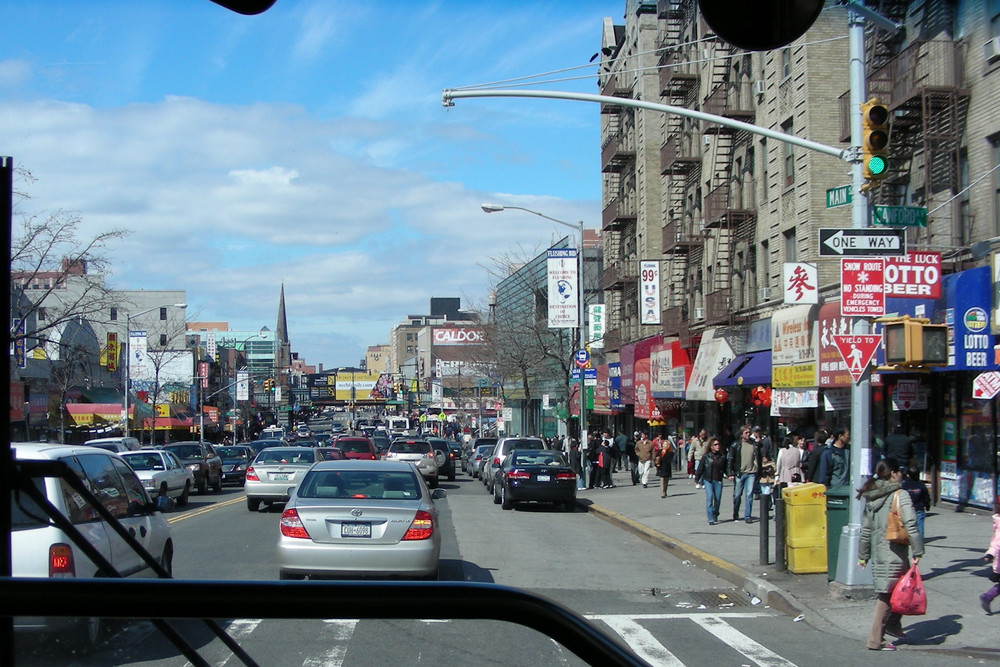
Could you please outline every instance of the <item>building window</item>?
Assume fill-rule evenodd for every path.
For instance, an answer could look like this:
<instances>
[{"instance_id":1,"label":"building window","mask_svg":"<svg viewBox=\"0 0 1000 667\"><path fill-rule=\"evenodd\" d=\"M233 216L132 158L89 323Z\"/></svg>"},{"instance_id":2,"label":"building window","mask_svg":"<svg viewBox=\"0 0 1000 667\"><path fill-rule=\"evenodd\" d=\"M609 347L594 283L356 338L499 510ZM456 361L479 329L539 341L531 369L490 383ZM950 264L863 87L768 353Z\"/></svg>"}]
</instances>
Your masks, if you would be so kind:
<instances>
[{"instance_id":1,"label":"building window","mask_svg":"<svg viewBox=\"0 0 1000 667\"><path fill-rule=\"evenodd\" d=\"M1000 234L1000 169L996 168L1000 165L1000 136L995 136L991 138L992 150L992 166L994 170L992 179L993 183L993 208L994 234Z\"/></svg>"},{"instance_id":2,"label":"building window","mask_svg":"<svg viewBox=\"0 0 1000 667\"><path fill-rule=\"evenodd\" d=\"M794 227L783 232L784 238L785 260L787 262L793 262L797 261L797 247L796 230Z\"/></svg>"},{"instance_id":3,"label":"building window","mask_svg":"<svg viewBox=\"0 0 1000 667\"><path fill-rule=\"evenodd\" d=\"M794 184L794 160L795 154L793 145L786 142L782 142L784 146L784 167L785 187L790 186ZM781 126L783 132L787 134L793 134L793 120L788 118Z\"/></svg>"},{"instance_id":4,"label":"building window","mask_svg":"<svg viewBox=\"0 0 1000 667\"><path fill-rule=\"evenodd\" d=\"M162 306L159 310L160 317L158 318L162 321L168 320L167 319L167 308Z\"/></svg>"},{"instance_id":5,"label":"building window","mask_svg":"<svg viewBox=\"0 0 1000 667\"><path fill-rule=\"evenodd\" d=\"M987 5L991 31L990 33L991 37L1000 37L1000 0L988 0Z\"/></svg>"},{"instance_id":6,"label":"building window","mask_svg":"<svg viewBox=\"0 0 1000 667\"><path fill-rule=\"evenodd\" d=\"M788 79L791 75L791 47L786 47L782 49L781 57L782 77Z\"/></svg>"},{"instance_id":7,"label":"building window","mask_svg":"<svg viewBox=\"0 0 1000 667\"><path fill-rule=\"evenodd\" d=\"M110 320L113 321L117 321L118 315L118 311L116 307L112 307L110 310Z\"/></svg>"},{"instance_id":8,"label":"building window","mask_svg":"<svg viewBox=\"0 0 1000 667\"><path fill-rule=\"evenodd\" d=\"M43 321L47 319L47 309L43 307L39 307L37 311L37 318L39 321Z\"/></svg>"},{"instance_id":9,"label":"building window","mask_svg":"<svg viewBox=\"0 0 1000 667\"><path fill-rule=\"evenodd\" d=\"M165 334L160 334L159 339L159 344L161 348L166 347L167 343L167 335Z\"/></svg>"}]
</instances>

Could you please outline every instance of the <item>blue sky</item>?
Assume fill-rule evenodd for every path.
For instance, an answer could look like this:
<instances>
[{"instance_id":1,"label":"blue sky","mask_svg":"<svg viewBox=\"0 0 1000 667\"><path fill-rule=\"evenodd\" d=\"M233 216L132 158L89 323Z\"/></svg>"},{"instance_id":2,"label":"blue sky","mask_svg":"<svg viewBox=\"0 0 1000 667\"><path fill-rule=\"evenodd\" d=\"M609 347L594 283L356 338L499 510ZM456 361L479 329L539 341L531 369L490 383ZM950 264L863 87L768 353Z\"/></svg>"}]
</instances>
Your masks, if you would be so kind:
<instances>
[{"instance_id":1,"label":"blue sky","mask_svg":"<svg viewBox=\"0 0 1000 667\"><path fill-rule=\"evenodd\" d=\"M14 187L31 195L18 212L29 215L71 210L82 217L84 235L121 227L131 233L108 250L114 270L108 282L120 289L186 289L190 319L228 321L235 330L274 326L280 285L284 281L291 342L309 363L336 366L356 363L369 345L388 341L390 328L409 314L426 314L431 296L459 296L467 307L483 304L492 279L485 268L495 256L533 255L571 231L525 212L481 213L480 204L489 201L535 209L557 219L600 227L600 122L596 104L546 100L468 99L447 110L440 105L441 90L576 68L547 78L569 79L536 87L597 93L596 68L587 62L599 50L603 17L622 23L625 2L416 2L390 3L280 0L260 17L242 17L205 0L0 1L5 36L0 42L0 155L10 155L37 179Z\"/></svg>"}]
</instances>

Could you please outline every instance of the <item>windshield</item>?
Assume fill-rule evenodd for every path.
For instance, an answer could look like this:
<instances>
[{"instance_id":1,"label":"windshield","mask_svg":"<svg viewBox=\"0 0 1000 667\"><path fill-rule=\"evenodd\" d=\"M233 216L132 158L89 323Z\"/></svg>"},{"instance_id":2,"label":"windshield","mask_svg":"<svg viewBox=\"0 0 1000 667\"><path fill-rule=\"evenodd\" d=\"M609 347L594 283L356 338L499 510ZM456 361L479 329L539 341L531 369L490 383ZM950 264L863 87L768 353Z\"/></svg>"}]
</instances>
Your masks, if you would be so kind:
<instances>
[{"instance_id":1,"label":"windshield","mask_svg":"<svg viewBox=\"0 0 1000 667\"><path fill-rule=\"evenodd\" d=\"M370 498L396 500L413 500L420 497L420 486L414 473L391 473L367 470L319 471L314 470L306 476L297 492L298 498L351 498L355 499Z\"/></svg>"},{"instance_id":2,"label":"windshield","mask_svg":"<svg viewBox=\"0 0 1000 667\"><path fill-rule=\"evenodd\" d=\"M251 453L246 448L238 447L218 447L216 450L220 457L226 460L245 460L251 457Z\"/></svg>"},{"instance_id":3,"label":"windshield","mask_svg":"<svg viewBox=\"0 0 1000 667\"><path fill-rule=\"evenodd\" d=\"M201 447L196 445L178 445L165 448L174 453L179 458L183 459L202 458L203 456L203 451Z\"/></svg>"},{"instance_id":4,"label":"windshield","mask_svg":"<svg viewBox=\"0 0 1000 667\"><path fill-rule=\"evenodd\" d=\"M310 465L316 461L316 456L314 452L310 450L305 451L283 450L275 448L265 450L258 455L254 461L255 465L274 463L297 465Z\"/></svg>"}]
</instances>

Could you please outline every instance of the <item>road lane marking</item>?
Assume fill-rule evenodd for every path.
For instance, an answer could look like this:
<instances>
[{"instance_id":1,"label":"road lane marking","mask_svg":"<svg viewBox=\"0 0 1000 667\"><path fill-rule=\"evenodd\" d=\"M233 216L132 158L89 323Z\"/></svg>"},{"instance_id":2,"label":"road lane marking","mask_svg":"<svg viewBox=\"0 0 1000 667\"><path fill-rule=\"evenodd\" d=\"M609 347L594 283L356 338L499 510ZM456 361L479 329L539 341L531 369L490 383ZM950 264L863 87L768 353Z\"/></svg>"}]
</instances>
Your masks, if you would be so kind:
<instances>
[{"instance_id":1,"label":"road lane marking","mask_svg":"<svg viewBox=\"0 0 1000 667\"><path fill-rule=\"evenodd\" d=\"M728 645L759 665L764 665L778 667L796 667L793 663L776 654L725 622L721 617L708 616L700 620L700 626Z\"/></svg>"},{"instance_id":2,"label":"road lane marking","mask_svg":"<svg viewBox=\"0 0 1000 667\"><path fill-rule=\"evenodd\" d=\"M623 638L627 644L638 655L652 665L668 667L684 667L684 663L680 660L670 651L647 629L631 618L618 615L607 617L598 617L615 632Z\"/></svg>"},{"instance_id":3,"label":"road lane marking","mask_svg":"<svg viewBox=\"0 0 1000 667\"><path fill-rule=\"evenodd\" d=\"M245 501L245 496L241 496L227 501L215 503L189 513L174 516L167 519L168 524L172 524L194 517L201 515L232 504L240 503Z\"/></svg>"},{"instance_id":4,"label":"road lane marking","mask_svg":"<svg viewBox=\"0 0 1000 667\"><path fill-rule=\"evenodd\" d=\"M327 619L322 622L333 627L333 645L321 655L308 658L302 663L302 667L338 667L342 665L357 623L359 619Z\"/></svg>"}]
</instances>

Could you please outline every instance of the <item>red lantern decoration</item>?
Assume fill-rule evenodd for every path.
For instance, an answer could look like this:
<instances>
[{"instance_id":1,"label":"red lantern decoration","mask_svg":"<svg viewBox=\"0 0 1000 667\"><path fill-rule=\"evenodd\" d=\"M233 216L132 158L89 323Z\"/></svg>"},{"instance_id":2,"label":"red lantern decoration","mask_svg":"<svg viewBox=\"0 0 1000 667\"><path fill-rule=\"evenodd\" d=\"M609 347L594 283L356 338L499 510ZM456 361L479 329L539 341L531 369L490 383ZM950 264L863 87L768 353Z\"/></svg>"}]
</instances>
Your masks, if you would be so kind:
<instances>
[{"instance_id":1,"label":"red lantern decoration","mask_svg":"<svg viewBox=\"0 0 1000 667\"><path fill-rule=\"evenodd\" d=\"M717 402L721 404L727 402L728 398L728 393L725 389L719 388L714 392L714 397Z\"/></svg>"}]
</instances>

